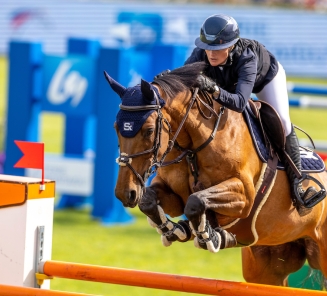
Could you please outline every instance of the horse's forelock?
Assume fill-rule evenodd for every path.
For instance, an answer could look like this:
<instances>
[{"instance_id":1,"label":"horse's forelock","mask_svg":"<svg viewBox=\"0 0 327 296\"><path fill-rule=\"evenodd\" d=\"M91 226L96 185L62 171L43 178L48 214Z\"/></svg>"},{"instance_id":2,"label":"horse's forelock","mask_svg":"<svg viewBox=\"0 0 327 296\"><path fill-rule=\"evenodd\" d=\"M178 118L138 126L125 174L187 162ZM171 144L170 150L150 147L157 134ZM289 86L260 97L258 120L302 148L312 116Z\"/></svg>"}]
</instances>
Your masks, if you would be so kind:
<instances>
[{"instance_id":1,"label":"horse's forelock","mask_svg":"<svg viewBox=\"0 0 327 296\"><path fill-rule=\"evenodd\" d=\"M154 81L155 84L158 84L168 99L174 98L178 93L183 92L191 88L194 84L199 74L205 72L207 66L205 62L195 62L197 63L188 64L182 67L177 68L168 73L158 77Z\"/></svg>"}]
</instances>

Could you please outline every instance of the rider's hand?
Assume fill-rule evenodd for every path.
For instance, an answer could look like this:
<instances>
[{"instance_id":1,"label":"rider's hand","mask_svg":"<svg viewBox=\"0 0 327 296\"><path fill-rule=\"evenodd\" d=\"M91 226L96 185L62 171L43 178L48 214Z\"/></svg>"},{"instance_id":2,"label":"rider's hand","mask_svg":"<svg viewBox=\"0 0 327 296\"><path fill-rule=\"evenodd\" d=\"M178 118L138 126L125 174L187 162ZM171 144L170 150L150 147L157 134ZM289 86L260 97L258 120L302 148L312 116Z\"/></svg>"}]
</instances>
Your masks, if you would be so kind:
<instances>
[{"instance_id":1,"label":"rider's hand","mask_svg":"<svg viewBox=\"0 0 327 296\"><path fill-rule=\"evenodd\" d=\"M154 80L169 73L171 71L168 69L166 70L165 70L161 72L155 76L154 75Z\"/></svg>"},{"instance_id":2,"label":"rider's hand","mask_svg":"<svg viewBox=\"0 0 327 296\"><path fill-rule=\"evenodd\" d=\"M202 75L199 75L196 80L195 87L199 87L199 89L203 91L207 91L207 92L215 95L215 99L218 96L220 91L218 87L214 81L207 77Z\"/></svg>"}]
</instances>

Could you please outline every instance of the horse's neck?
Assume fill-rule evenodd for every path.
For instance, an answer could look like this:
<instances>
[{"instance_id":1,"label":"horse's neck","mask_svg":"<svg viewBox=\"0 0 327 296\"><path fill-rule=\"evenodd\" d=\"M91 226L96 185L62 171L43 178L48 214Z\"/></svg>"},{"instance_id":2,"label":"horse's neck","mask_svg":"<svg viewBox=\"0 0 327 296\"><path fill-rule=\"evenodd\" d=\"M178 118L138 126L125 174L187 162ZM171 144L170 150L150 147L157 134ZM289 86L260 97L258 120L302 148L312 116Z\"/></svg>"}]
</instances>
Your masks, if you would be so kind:
<instances>
[{"instance_id":1,"label":"horse's neck","mask_svg":"<svg viewBox=\"0 0 327 296\"><path fill-rule=\"evenodd\" d=\"M221 116L217 132L214 139L207 149L213 149L217 151L232 151L249 145L248 141L251 141L246 123L242 114L226 109ZM212 115L210 119L207 119L202 116L194 103L177 137L177 143L182 147L186 149L196 149L206 141L208 140L213 132L217 117ZM172 133L175 135L183 120L190 102L189 96L182 94L169 102L168 103L165 109L167 118L172 126ZM214 103L213 108L219 113L221 105L215 102ZM207 116L209 115L209 110L200 104L200 107Z\"/></svg>"},{"instance_id":2,"label":"horse's neck","mask_svg":"<svg viewBox=\"0 0 327 296\"><path fill-rule=\"evenodd\" d=\"M189 134L185 129L186 126L185 123L181 126L185 113L185 109L187 108L187 104L183 109L182 105L177 106L174 104L169 104L164 110L164 117L169 121L171 128L172 136L170 137L174 137L178 131L177 139L176 140L179 145L184 148L190 148L192 145L192 140Z\"/></svg>"},{"instance_id":3,"label":"horse's neck","mask_svg":"<svg viewBox=\"0 0 327 296\"><path fill-rule=\"evenodd\" d=\"M217 150L217 148L222 151L238 149L244 144L244 135L248 130L242 114L226 109L220 119L217 132L214 134L214 138L211 145L211 148ZM218 117L212 115L211 119L206 119L201 116L197 110L192 110L187 121L185 123L184 131L188 136L191 142L193 149L198 147L210 138L214 131L214 127ZM215 104L214 109L218 111L221 107ZM204 111L208 115L208 110Z\"/></svg>"}]
</instances>

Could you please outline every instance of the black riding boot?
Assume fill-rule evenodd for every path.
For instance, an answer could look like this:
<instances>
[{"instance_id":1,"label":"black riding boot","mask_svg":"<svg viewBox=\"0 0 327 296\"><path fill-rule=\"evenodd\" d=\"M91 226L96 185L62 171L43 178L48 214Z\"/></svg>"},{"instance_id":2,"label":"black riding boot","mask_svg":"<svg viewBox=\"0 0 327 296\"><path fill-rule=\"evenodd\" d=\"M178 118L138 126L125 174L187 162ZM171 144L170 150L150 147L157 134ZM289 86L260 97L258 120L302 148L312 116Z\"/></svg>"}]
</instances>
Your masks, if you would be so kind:
<instances>
[{"instance_id":1,"label":"black riding boot","mask_svg":"<svg viewBox=\"0 0 327 296\"><path fill-rule=\"evenodd\" d=\"M294 171L291 167L287 160L285 163L286 167L286 171L290 182L292 199L294 205L297 209L301 217L307 214L311 211L311 208L305 207L298 199L296 195L296 189L298 194L298 195L303 202L309 199L313 196L319 192L315 188L311 186L304 191L303 186L302 188L302 183L299 183L297 187L295 187L295 181L298 179ZM290 157L301 174L302 176L301 167L301 159L300 155L299 144L297 136L292 125L292 130L290 134L286 138L286 142L285 149L287 153Z\"/></svg>"}]
</instances>

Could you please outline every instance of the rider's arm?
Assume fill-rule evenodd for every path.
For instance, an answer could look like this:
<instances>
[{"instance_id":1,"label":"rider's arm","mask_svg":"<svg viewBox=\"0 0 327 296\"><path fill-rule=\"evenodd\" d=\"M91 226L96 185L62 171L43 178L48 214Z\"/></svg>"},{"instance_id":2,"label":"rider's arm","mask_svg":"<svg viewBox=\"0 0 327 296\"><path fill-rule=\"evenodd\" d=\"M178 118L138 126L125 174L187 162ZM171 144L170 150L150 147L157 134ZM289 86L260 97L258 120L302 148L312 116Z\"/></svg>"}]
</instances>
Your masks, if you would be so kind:
<instances>
[{"instance_id":1,"label":"rider's arm","mask_svg":"<svg viewBox=\"0 0 327 296\"><path fill-rule=\"evenodd\" d=\"M236 70L238 74L238 79L236 87L235 93L231 93L221 88L214 94L215 98L219 103L228 108L237 112L241 112L244 110L252 92L256 77L257 73L257 59L254 53L249 49L247 49L240 58L236 67Z\"/></svg>"}]
</instances>

